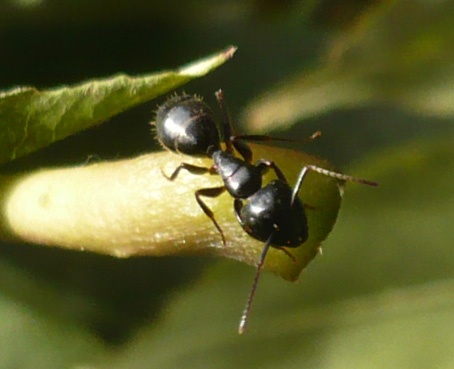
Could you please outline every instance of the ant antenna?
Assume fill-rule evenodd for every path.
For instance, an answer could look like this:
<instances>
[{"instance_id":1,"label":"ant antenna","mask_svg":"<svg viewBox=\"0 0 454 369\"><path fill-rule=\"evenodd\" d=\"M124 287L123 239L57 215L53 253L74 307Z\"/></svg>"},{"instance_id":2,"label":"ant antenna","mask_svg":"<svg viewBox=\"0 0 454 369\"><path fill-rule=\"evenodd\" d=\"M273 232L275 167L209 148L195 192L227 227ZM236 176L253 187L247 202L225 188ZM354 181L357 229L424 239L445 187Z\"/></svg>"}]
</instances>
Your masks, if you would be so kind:
<instances>
[{"instance_id":1,"label":"ant antenna","mask_svg":"<svg viewBox=\"0 0 454 369\"><path fill-rule=\"evenodd\" d=\"M313 171L329 177L335 178L340 180L352 182L356 182L357 183L375 187L379 185L375 182L369 180L356 178L351 176L335 172L319 167L312 165L308 165L303 167L299 175L295 186L293 190L291 202L292 206L299 192L305 177L309 171Z\"/></svg>"},{"instance_id":2,"label":"ant antenna","mask_svg":"<svg viewBox=\"0 0 454 369\"><path fill-rule=\"evenodd\" d=\"M274 141L294 143L305 144L314 141L322 136L321 131L315 131L312 135L307 137L300 140L297 140L272 136L264 135L247 135L249 134L241 135L235 135L230 137L230 139L233 143L239 140L251 141L262 142Z\"/></svg>"},{"instance_id":3,"label":"ant antenna","mask_svg":"<svg viewBox=\"0 0 454 369\"><path fill-rule=\"evenodd\" d=\"M230 137L234 134L232 126L229 112L224 97L223 91L224 90L220 89L215 92L215 95L219 105L221 111L223 124L222 129L222 135L228 152L233 152L233 145Z\"/></svg>"},{"instance_id":4,"label":"ant antenna","mask_svg":"<svg viewBox=\"0 0 454 369\"><path fill-rule=\"evenodd\" d=\"M256 273L254 279L248 299L239 324L238 333L241 334L245 333L248 318L251 308L251 307L255 294L262 269L264 264L267 253L271 245L271 241L274 234L274 232L272 232L265 244L259 259L257 266Z\"/></svg>"}]
</instances>

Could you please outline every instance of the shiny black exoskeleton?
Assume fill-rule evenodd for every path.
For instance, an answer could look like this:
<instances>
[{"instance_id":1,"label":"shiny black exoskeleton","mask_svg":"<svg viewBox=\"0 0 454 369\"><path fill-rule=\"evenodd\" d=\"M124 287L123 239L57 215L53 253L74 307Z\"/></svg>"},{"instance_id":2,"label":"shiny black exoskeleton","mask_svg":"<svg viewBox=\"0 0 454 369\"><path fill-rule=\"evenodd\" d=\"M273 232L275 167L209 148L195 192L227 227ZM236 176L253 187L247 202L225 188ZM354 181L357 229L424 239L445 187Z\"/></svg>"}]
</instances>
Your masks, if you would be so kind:
<instances>
[{"instance_id":1,"label":"shiny black exoskeleton","mask_svg":"<svg viewBox=\"0 0 454 369\"><path fill-rule=\"evenodd\" d=\"M225 245L225 237L210 208L202 201L201 197L216 197L227 191L234 199L234 208L237 219L244 230L252 237L265 243L257 265L256 274L247 303L240 322L239 333L245 332L247 320L260 275L269 248L274 247L283 251L294 261L294 257L285 248L295 248L303 244L310 237L304 206L298 195L307 173L311 171L344 181L352 181L374 186L376 183L348 176L311 165L303 167L293 189L289 184L283 173L274 162L262 159L252 165L252 151L243 140L267 141L276 139L269 136L249 135L233 136L230 121L221 89L216 94L223 116L222 137L215 123L211 111L199 98L186 95L172 98L159 108L156 119L157 136L162 145L171 150L190 155L211 157L214 164L209 168L197 166L187 163L181 163L168 179L175 180L182 169L194 174L219 174L223 181L223 186L211 188L200 189L195 192L196 200L204 212L211 220L220 233ZM262 187L262 175L271 167L278 178ZM235 157L234 148L243 158ZM321 132L316 132L310 139L318 137ZM225 151L221 147L221 143L225 143Z\"/></svg>"},{"instance_id":2,"label":"shiny black exoskeleton","mask_svg":"<svg viewBox=\"0 0 454 369\"><path fill-rule=\"evenodd\" d=\"M170 150L194 156L207 156L212 158L213 164L210 168L202 167L187 163L181 163L168 178L173 181L183 169L195 174L203 174L208 173L220 175L224 185L219 187L199 189L195 193L196 201L218 230L225 246L226 241L223 231L217 222L212 211L203 201L200 197L216 197L226 191L235 199L245 199L257 192L262 186L262 176L270 168L274 171L278 178L284 178L283 174L274 162L263 159L252 165L252 151L244 140L264 141L273 140L285 140L262 135L246 135L236 136L232 135L232 128L222 91L218 90L216 96L223 116L221 132L217 127L210 109L199 97L187 95L174 96L162 105L158 110L155 124L158 140L162 145ZM234 148L240 154L242 158L235 157ZM225 144L225 151L221 147L221 142Z\"/></svg>"},{"instance_id":3,"label":"shiny black exoskeleton","mask_svg":"<svg viewBox=\"0 0 454 369\"><path fill-rule=\"evenodd\" d=\"M294 260L293 256L283 247L294 248L306 242L309 236L309 231L304 206L298 195L304 180L309 171L313 171L323 175L345 181L351 181L376 187L377 183L330 171L323 168L311 165L303 166L293 189L284 177L272 181L259 190L247 199L245 205L241 199L235 199L234 206L237 219L245 231L254 238L265 243L257 265L257 271L247 304L242 316L239 327L239 333L244 333L246 326L247 320L259 278L269 247L279 248Z\"/></svg>"},{"instance_id":4,"label":"shiny black exoskeleton","mask_svg":"<svg viewBox=\"0 0 454 369\"><path fill-rule=\"evenodd\" d=\"M280 180L274 180L269 183L251 196L247 198L247 202L244 206L241 200L235 198L235 211L238 221L246 232L251 236L259 241L266 242L276 247L288 247L292 248L297 247L304 243L308 237L308 231L307 220L303 205L297 196L292 204L292 195L293 191L286 181Z\"/></svg>"},{"instance_id":5,"label":"shiny black exoskeleton","mask_svg":"<svg viewBox=\"0 0 454 369\"><path fill-rule=\"evenodd\" d=\"M172 97L159 107L156 116L156 132L158 141L165 147L171 150L188 155L197 156L205 156L208 152L220 150L220 139L218 130L211 110L199 97L183 94L185 95L176 95Z\"/></svg>"}]
</instances>

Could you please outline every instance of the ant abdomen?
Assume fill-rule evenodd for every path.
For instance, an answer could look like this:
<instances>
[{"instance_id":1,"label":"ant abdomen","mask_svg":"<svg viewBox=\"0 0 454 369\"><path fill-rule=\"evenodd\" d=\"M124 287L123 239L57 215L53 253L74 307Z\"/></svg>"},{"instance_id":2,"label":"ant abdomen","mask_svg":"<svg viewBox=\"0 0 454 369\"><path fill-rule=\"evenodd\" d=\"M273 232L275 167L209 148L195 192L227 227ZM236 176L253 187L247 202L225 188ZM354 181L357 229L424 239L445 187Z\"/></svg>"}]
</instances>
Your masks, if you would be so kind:
<instances>
[{"instance_id":1,"label":"ant abdomen","mask_svg":"<svg viewBox=\"0 0 454 369\"><path fill-rule=\"evenodd\" d=\"M274 180L269 183L247 199L244 204L239 200L235 202L235 212L238 220L244 230L252 237L260 241L265 242L269 241L272 246L277 247L297 247L304 243L308 237L308 226L303 204L298 197L292 202L292 195L293 189L286 183L281 180Z\"/></svg>"}]
</instances>

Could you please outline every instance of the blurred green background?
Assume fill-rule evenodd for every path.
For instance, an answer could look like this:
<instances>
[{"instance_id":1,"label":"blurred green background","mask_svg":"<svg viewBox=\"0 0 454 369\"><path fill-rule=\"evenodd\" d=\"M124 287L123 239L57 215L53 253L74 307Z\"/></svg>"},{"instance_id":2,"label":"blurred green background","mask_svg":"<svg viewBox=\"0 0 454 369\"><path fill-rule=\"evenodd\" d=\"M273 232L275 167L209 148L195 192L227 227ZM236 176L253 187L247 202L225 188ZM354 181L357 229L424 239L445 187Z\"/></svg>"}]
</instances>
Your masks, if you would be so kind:
<instances>
[{"instance_id":1,"label":"blurred green background","mask_svg":"<svg viewBox=\"0 0 454 369\"><path fill-rule=\"evenodd\" d=\"M348 173L380 182L377 189L348 186L337 225L323 247L324 255L317 257L294 285L266 273L262 277L246 336L238 337L236 328L255 270L232 261L203 258L140 258L125 260L28 245L0 244L0 368L252 368L454 368L454 189L454 1L339 1L205 1L170 2L140 1L4 0L0 2L0 90L24 84L44 88L122 73L137 74L176 67L234 43L240 48L232 61L208 76L184 86L186 92L200 94L215 107L214 91L222 86L239 132L266 132L285 137L302 138L320 129L324 137L303 149L332 161ZM91 154L103 160L128 157L160 148L149 134L148 124L160 100L135 108L94 129L88 130L1 168L3 172L33 170L44 166L81 165Z\"/></svg>"}]
</instances>

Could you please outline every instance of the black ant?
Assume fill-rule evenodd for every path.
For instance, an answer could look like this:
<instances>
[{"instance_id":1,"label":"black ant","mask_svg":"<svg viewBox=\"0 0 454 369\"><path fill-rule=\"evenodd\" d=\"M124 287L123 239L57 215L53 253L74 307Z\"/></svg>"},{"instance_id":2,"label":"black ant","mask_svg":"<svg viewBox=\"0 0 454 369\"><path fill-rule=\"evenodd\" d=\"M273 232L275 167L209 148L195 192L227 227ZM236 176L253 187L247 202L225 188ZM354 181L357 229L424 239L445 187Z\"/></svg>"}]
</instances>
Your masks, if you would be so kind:
<instances>
[{"instance_id":1,"label":"black ant","mask_svg":"<svg viewBox=\"0 0 454 369\"><path fill-rule=\"evenodd\" d=\"M252 237L265 243L257 265L256 273L249 297L239 325L239 334L244 333L253 298L269 247L274 247L284 252L295 262L294 256L284 248L294 248L303 244L308 238L308 226L303 204L297 195L309 170L344 181L351 181L372 186L378 185L373 182L330 171L313 165L303 166L295 186L291 188L284 174L274 162L263 159L252 165L252 150L243 140L260 141L278 140L283 141L293 141L264 135L232 135L232 127L222 90L217 90L216 95L223 116L222 137L219 132L210 109L200 98L188 95L174 96L158 108L155 125L159 142L170 150L193 156L207 156L213 159L214 164L210 168L197 166L187 163L181 163L168 179L174 181L182 168L193 174L219 174L224 182L223 186L201 189L195 192L196 200L204 212L211 220L221 235L224 246L226 242L223 231L217 222L211 209L199 197L217 197L227 190L234 199L234 208L237 219L244 230ZM277 178L262 188L262 176L270 167L275 173ZM313 140L321 135L317 132L308 139ZM243 159L235 157L234 150L235 148ZM221 147L222 142L226 146L224 151Z\"/></svg>"},{"instance_id":2,"label":"black ant","mask_svg":"<svg viewBox=\"0 0 454 369\"><path fill-rule=\"evenodd\" d=\"M261 135L233 135L231 123L222 90L218 90L216 96L223 116L222 137L219 132L211 110L199 97L185 94L173 96L158 108L155 124L157 139L164 147L173 151L193 156L207 156L213 159L214 164L208 168L182 162L169 177L165 175L171 181L176 179L180 171L184 169L193 174L219 174L224 184L218 187L200 189L195 192L196 201L206 215L210 218L220 234L225 247L226 241L223 231L216 220L212 211L203 201L200 197L219 197L225 190L235 199L246 199L258 191L262 186L262 176L270 168L274 171L278 178L285 178L282 172L274 162L262 159L252 164L252 152L249 146L241 140L262 141L278 140L283 141L292 141L287 139ZM313 140L321 134L317 132L308 139ZM235 156L234 149L241 155L242 159ZM225 151L221 147L222 142L225 146Z\"/></svg>"}]
</instances>

